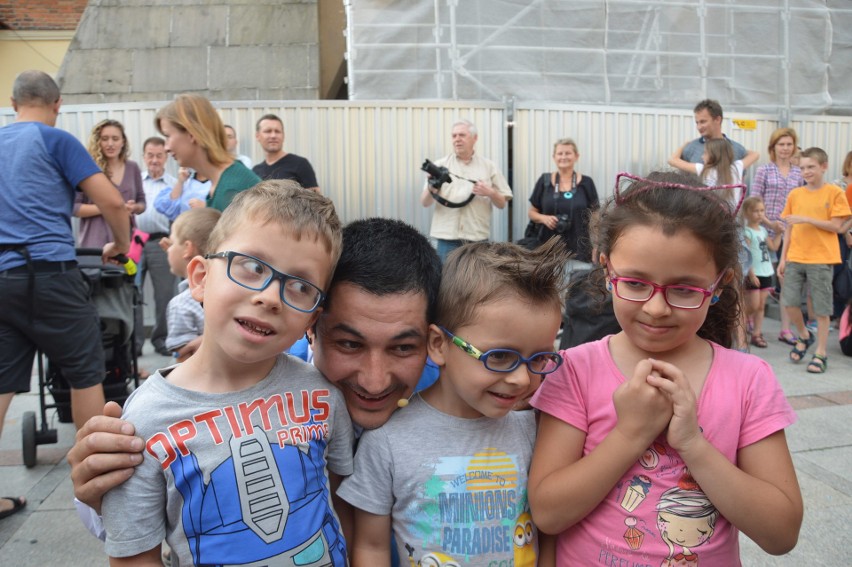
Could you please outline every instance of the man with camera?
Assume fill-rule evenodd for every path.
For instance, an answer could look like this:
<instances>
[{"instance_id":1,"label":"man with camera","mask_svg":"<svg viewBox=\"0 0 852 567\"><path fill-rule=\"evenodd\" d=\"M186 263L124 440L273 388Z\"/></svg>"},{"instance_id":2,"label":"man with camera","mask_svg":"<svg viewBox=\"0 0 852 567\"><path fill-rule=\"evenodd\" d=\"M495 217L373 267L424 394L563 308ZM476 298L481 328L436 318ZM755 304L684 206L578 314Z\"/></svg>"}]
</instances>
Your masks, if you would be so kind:
<instances>
[{"instance_id":1,"label":"man with camera","mask_svg":"<svg viewBox=\"0 0 852 567\"><path fill-rule=\"evenodd\" d=\"M487 240L490 234L492 204L501 210L512 197L512 193L504 176L494 162L474 153L474 146L477 140L477 129L469 120L460 120L452 126L453 152L432 164L427 161L422 168L431 175L422 192L421 203L426 208L437 202L429 235L437 241L437 251L442 263L450 252L468 242Z\"/></svg>"}]
</instances>

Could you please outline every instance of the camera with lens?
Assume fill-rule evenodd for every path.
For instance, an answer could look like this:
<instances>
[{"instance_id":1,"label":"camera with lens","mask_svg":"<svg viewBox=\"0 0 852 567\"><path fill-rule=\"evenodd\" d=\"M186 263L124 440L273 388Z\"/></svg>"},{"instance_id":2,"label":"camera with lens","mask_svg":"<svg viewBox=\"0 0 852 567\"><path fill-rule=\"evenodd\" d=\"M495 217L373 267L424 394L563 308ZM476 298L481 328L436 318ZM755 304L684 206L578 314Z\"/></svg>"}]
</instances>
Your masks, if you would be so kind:
<instances>
[{"instance_id":1,"label":"camera with lens","mask_svg":"<svg viewBox=\"0 0 852 567\"><path fill-rule=\"evenodd\" d=\"M449 171L446 167L438 166L428 159L425 159L420 169L431 176L428 180L429 185L438 191L443 184L453 182Z\"/></svg>"},{"instance_id":2,"label":"camera with lens","mask_svg":"<svg viewBox=\"0 0 852 567\"><path fill-rule=\"evenodd\" d=\"M568 232L571 228L572 224L572 220L570 214L557 214L557 223L553 231L557 234L564 234Z\"/></svg>"}]
</instances>

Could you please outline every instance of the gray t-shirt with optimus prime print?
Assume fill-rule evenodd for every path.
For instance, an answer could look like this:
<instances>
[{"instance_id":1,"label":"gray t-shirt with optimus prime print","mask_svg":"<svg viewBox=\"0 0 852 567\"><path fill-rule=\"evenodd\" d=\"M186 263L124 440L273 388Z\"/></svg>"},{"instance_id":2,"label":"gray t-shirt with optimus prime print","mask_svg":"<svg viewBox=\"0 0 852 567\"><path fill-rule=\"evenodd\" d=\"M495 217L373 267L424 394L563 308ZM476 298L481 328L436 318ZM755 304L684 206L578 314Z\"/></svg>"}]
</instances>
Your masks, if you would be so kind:
<instances>
[{"instance_id":1,"label":"gray t-shirt with optimus prime print","mask_svg":"<svg viewBox=\"0 0 852 567\"><path fill-rule=\"evenodd\" d=\"M146 444L142 462L128 481L107 493L103 502L103 518L107 536L105 548L109 556L128 557L158 547L165 537L172 550L172 565L326 565L347 566L346 546L331 500L328 471L344 476L352 473L353 432L342 394L316 368L290 355L280 355L269 375L255 385L237 392L211 393L186 390L168 382L169 368L155 373L127 399L122 417L132 422Z\"/></svg>"}]
</instances>

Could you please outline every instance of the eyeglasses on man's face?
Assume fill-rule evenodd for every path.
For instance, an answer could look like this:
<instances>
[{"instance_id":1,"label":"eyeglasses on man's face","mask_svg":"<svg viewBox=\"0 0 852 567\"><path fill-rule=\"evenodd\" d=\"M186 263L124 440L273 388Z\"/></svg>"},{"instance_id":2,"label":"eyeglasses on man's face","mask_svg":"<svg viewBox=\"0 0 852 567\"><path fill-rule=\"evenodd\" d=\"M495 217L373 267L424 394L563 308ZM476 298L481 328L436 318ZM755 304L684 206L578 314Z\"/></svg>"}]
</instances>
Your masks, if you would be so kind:
<instances>
[{"instance_id":1,"label":"eyeglasses on man's face","mask_svg":"<svg viewBox=\"0 0 852 567\"><path fill-rule=\"evenodd\" d=\"M218 258L227 259L227 276L235 283L245 288L255 291L260 291L264 290L275 281L280 281L280 297L285 304L298 311L308 313L314 312L322 302L324 295L321 289L307 280L278 271L267 263L253 256L233 251L225 251L206 255L204 259L214 259Z\"/></svg>"},{"instance_id":2,"label":"eyeglasses on man's face","mask_svg":"<svg viewBox=\"0 0 852 567\"><path fill-rule=\"evenodd\" d=\"M661 285L638 278L623 277L616 275L611 265L607 264L610 279L616 296L624 300L634 302L647 302L657 291L662 292L666 303L673 308L684 309L698 309L703 305L707 298L713 295L726 270L722 271L708 289L690 285L676 284Z\"/></svg>"},{"instance_id":3,"label":"eyeglasses on man's face","mask_svg":"<svg viewBox=\"0 0 852 567\"><path fill-rule=\"evenodd\" d=\"M495 372L507 373L512 371L522 364L526 364L528 370L535 374L543 375L551 373L558 369L563 361L561 356L555 352L542 352L536 353L527 358L514 349L493 349L483 352L464 339L455 335L443 327L438 327L450 337L453 343L474 358L482 362L486 369Z\"/></svg>"}]
</instances>

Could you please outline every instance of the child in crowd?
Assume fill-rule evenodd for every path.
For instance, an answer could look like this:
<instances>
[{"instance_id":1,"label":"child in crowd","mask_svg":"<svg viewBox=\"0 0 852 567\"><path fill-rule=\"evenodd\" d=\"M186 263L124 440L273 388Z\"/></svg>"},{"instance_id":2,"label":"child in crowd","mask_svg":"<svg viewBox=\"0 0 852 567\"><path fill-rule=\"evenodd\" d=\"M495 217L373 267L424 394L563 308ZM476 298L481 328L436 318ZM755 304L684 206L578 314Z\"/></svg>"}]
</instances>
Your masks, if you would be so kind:
<instances>
[{"instance_id":1,"label":"child in crowd","mask_svg":"<svg viewBox=\"0 0 852 567\"><path fill-rule=\"evenodd\" d=\"M726 139L709 139L705 141L705 149L703 155L703 163L690 163L680 158L682 148L678 149L669 160L669 164L681 170L698 175L707 186L730 185L742 184L745 169L746 169L758 160L760 153L753 151L747 151L746 156L741 160L735 160L732 144ZM724 198L734 205L738 204L742 197L743 188L735 190L727 188L720 192Z\"/></svg>"},{"instance_id":2,"label":"child in crowd","mask_svg":"<svg viewBox=\"0 0 852 567\"><path fill-rule=\"evenodd\" d=\"M620 333L561 352L565 364L545 380L531 404L542 411L529 482L530 502L534 521L541 531L557 535L557 565L601 565L700 565L739 565L738 529L771 554L785 553L795 545L802 520L802 500L784 431L796 418L769 365L755 356L729 349L739 317L739 227L728 203L713 187L692 187L696 178L678 172L652 173L647 180L620 173L614 196L593 220L592 239L600 258L599 277L612 295L614 311L622 329ZM626 178L634 181L626 190L618 184Z\"/></svg>"},{"instance_id":3,"label":"child in crowd","mask_svg":"<svg viewBox=\"0 0 852 567\"><path fill-rule=\"evenodd\" d=\"M183 363L153 374L126 402L123 417L133 421L146 446L143 460L130 480L106 494L102 507L111 566L157 561L164 536L179 565L268 564L345 566L347 553L342 531L330 501L336 475L351 475L353 434L341 393L312 366L282 353L315 321L341 248L341 227L330 200L309 190L281 188L276 181L267 181L237 195L223 213L209 239L210 254L192 257L186 269L192 296L205 307L204 340L196 353Z\"/></svg>"},{"instance_id":4,"label":"child in crowd","mask_svg":"<svg viewBox=\"0 0 852 567\"><path fill-rule=\"evenodd\" d=\"M168 332L164 347L174 353L177 362L183 362L197 350L203 332L204 322L204 313L201 304L193 298L187 279L187 267L191 259L197 256L205 256L208 252L208 240L221 214L218 210L209 208L197 208L185 212L178 216L171 227L171 232L167 244L167 258L171 272L182 279L178 285L178 294L169 301L167 312L167 320Z\"/></svg>"},{"instance_id":5,"label":"child in crowd","mask_svg":"<svg viewBox=\"0 0 852 567\"><path fill-rule=\"evenodd\" d=\"M154 205L157 210L168 218L173 221L181 214L189 210L206 206L205 200L210 191L211 181L204 178L197 172L186 167L180 167L176 182L172 188L166 187L162 189L155 199Z\"/></svg>"},{"instance_id":6,"label":"child in crowd","mask_svg":"<svg viewBox=\"0 0 852 567\"><path fill-rule=\"evenodd\" d=\"M412 397L410 405L393 415L386 425L363 433L356 456L355 474L345 479L337 495L356 507L352 551L353 567L390 565L391 527L403 565L499 565L534 566L539 552L540 565L551 564L541 556L547 554L530 519L526 496L527 474L535 437L535 419L532 411L511 411L545 375L557 369L563 360L552 349L561 318L564 272L568 253L556 237L531 252L514 244L483 242L466 245L449 255L443 269L435 324L429 326L428 352L441 371L437 383Z\"/></svg>"},{"instance_id":7,"label":"child in crowd","mask_svg":"<svg viewBox=\"0 0 852 567\"><path fill-rule=\"evenodd\" d=\"M741 213L745 241L750 253L752 261L744 279L746 319L751 323L751 345L765 349L768 345L762 333L762 329L766 300L772 287L772 277L774 273L770 252L779 250L784 227L783 223L770 221L766 216L764 202L760 196L750 196L743 201ZM770 239L766 226L771 227L774 232Z\"/></svg>"},{"instance_id":8,"label":"child in crowd","mask_svg":"<svg viewBox=\"0 0 852 567\"><path fill-rule=\"evenodd\" d=\"M797 364L804 358L809 347L816 341L815 353L806 368L809 373L825 373L827 366L827 346L831 313L833 309L832 292L833 265L842 262L837 234L843 230L845 222L850 215L850 207L842 190L834 185L823 182L828 165L828 156L822 149L813 147L802 151L799 166L806 184L790 192L781 216L787 222L781 256L777 270L779 277L783 277L782 302L800 337L789 354L790 360ZM799 302L806 284L808 287L817 324L816 338L805 325Z\"/></svg>"}]
</instances>

